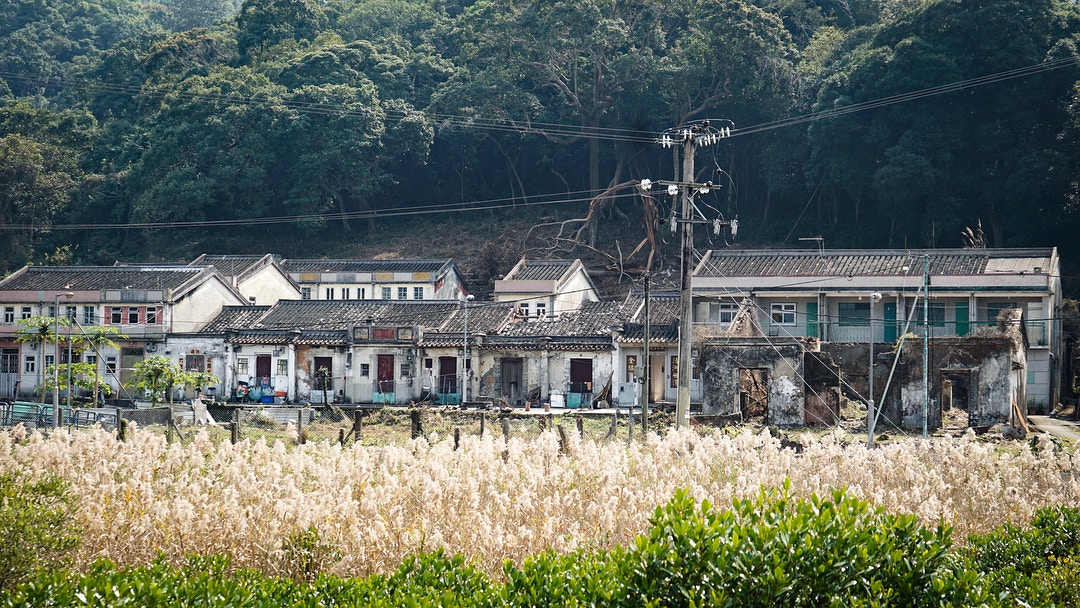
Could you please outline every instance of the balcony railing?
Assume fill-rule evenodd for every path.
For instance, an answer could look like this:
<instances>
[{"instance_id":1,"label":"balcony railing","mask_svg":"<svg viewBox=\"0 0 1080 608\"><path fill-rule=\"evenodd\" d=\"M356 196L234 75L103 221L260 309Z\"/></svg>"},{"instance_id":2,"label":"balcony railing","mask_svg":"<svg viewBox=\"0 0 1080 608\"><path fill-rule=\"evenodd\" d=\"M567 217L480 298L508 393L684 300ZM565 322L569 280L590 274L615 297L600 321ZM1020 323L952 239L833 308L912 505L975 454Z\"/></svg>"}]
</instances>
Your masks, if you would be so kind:
<instances>
[{"instance_id":1,"label":"balcony railing","mask_svg":"<svg viewBox=\"0 0 1080 608\"><path fill-rule=\"evenodd\" d=\"M767 337L795 337L816 336L835 342L868 342L871 338L871 329L869 325L847 325L836 323L823 323L809 327L806 323L794 324L777 324L764 322L761 329ZM961 322L947 321L930 324L929 331L931 339L968 335L981 328L997 326L997 322L977 321ZM885 321L877 318L873 325L873 340L879 342L894 342L901 336L905 326L905 321ZM706 322L693 324L693 340L698 341L723 337L728 327L727 323ZM1046 322L1025 322L1029 346L1049 346L1049 332ZM922 323L912 322L908 330L920 337L924 334Z\"/></svg>"}]
</instances>

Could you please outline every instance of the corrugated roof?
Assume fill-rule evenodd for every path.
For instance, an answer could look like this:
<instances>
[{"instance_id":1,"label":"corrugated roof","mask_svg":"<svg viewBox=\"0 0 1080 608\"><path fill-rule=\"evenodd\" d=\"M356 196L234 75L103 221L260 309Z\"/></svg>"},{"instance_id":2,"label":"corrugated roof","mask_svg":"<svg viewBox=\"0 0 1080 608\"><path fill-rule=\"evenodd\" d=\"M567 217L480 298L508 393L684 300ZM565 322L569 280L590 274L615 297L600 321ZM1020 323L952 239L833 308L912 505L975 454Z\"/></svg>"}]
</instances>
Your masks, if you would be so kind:
<instances>
[{"instance_id":1,"label":"corrugated roof","mask_svg":"<svg viewBox=\"0 0 1080 608\"><path fill-rule=\"evenodd\" d=\"M1033 249L941 249L919 250L827 250L823 252L802 250L710 250L695 272L695 276L715 277L814 276L916 276L922 274L924 256L930 256L930 275L974 275L999 272L1034 273L1037 267L1048 273L1055 254L1052 248Z\"/></svg>"},{"instance_id":2,"label":"corrugated roof","mask_svg":"<svg viewBox=\"0 0 1080 608\"><path fill-rule=\"evenodd\" d=\"M452 259L418 260L368 260L346 259L286 259L281 263L287 273L329 272L361 273L392 272L437 272L452 261Z\"/></svg>"},{"instance_id":3,"label":"corrugated roof","mask_svg":"<svg viewBox=\"0 0 1080 608\"><path fill-rule=\"evenodd\" d=\"M182 265L138 265L134 266L59 266L55 267L29 266L0 282L0 290L90 290L109 289L128 290L135 289L158 290L175 290L205 271L205 268Z\"/></svg>"}]
</instances>

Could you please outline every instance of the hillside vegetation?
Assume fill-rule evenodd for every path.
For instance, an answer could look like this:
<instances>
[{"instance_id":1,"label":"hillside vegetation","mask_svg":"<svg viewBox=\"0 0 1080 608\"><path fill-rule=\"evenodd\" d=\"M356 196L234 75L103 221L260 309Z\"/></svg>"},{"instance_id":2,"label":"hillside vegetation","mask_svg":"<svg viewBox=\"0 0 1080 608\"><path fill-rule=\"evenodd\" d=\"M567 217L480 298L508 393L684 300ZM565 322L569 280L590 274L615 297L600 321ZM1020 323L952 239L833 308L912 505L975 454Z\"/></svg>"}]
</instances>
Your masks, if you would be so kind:
<instances>
[{"instance_id":1,"label":"hillside vegetation","mask_svg":"<svg viewBox=\"0 0 1080 608\"><path fill-rule=\"evenodd\" d=\"M619 0L555 0L245 0L35 0L0 4L0 226L0 271L30 263L189 259L199 253L277 252L293 256L398 254L407 257L458 255L468 271L486 279L485 267L519 255L595 255L597 260L639 268L655 249L659 268L677 253L665 237L674 200L661 194L645 202L630 185L639 179L675 179L672 153L654 142L658 133L695 119L733 120L734 135L698 153L696 179L718 185L698 202L706 215L741 219L740 245L798 245L798 237L823 236L828 247L961 246L961 231L982 225L989 246L1059 245L1072 258L1080 177L1080 9L1070 0ZM701 229L698 245L720 247L729 243Z\"/></svg>"}]
</instances>

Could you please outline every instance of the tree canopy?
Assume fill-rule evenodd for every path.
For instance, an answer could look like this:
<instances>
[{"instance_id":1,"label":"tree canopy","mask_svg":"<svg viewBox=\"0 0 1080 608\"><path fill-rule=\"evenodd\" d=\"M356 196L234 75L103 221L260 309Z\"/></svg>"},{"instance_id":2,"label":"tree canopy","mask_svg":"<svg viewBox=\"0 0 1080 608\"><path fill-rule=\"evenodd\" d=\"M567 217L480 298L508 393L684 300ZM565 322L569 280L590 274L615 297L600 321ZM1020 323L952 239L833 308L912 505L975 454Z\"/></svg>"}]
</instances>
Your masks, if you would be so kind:
<instances>
[{"instance_id":1,"label":"tree canopy","mask_svg":"<svg viewBox=\"0 0 1080 608\"><path fill-rule=\"evenodd\" d=\"M642 178L678 178L672 153L653 142L660 131L697 119L732 120L736 135L700 153L698 178L721 186L702 202L718 214L740 217L742 246L795 246L799 236L822 236L831 247L962 246L961 231L982 221L990 247L1059 245L1067 259L1080 253L1071 243L1080 188L1080 7L1068 0L672 0L525 2L521 0L165 0L150 4L133 0L35 1L0 4L0 224L9 229L0 251L0 265L9 270L68 246L76 262L110 263L119 257L185 257L190 251L229 247L244 220L266 221L265 236L301 246L315 233L347 247L359 229L377 230L384 217L454 204L532 214L538 226L580 218L584 227L563 244L615 256L624 238L657 240L659 218L671 213L671 200L644 201L623 187ZM535 198L564 203L547 208L515 207ZM88 223L101 228L74 232L62 228ZM222 223L180 230L188 222ZM107 228L145 223L139 230Z\"/></svg>"}]
</instances>

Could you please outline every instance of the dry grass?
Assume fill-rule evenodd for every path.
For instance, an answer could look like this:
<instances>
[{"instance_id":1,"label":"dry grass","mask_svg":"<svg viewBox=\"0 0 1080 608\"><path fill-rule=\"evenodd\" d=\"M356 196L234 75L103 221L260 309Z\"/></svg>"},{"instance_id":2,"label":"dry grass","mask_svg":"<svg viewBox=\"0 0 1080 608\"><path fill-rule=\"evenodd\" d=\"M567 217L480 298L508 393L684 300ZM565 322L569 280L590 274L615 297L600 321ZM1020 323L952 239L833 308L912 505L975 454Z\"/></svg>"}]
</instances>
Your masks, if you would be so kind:
<instances>
[{"instance_id":1,"label":"dry grass","mask_svg":"<svg viewBox=\"0 0 1080 608\"><path fill-rule=\"evenodd\" d=\"M0 469L58 473L70 481L80 505L77 517L85 540L78 560L83 567L101 556L132 565L150 562L159 552L178 562L187 553L228 553L236 566L255 567L274 574L283 572L282 542L291 532L313 527L344 556L326 568L342 575L362 575L394 569L408 553L440 547L464 554L489 573L498 574L503 560L518 560L541 551L624 546L648 527L648 517L680 487L720 504L789 479L800 496L840 486L893 512L915 513L927 524L942 519L952 524L959 535L987 530L1006 521L1026 522L1039 506L1080 503L1080 447L1033 449L1025 442L1006 449L973 437L896 441L871 451L839 434L816 438L801 435L802 453L781 447L780 440L765 431L672 432L633 442L581 439L572 432L562 452L557 434L550 431L505 442L500 434L462 435L460 450L454 450L452 438L439 432L399 445L341 447L331 440L288 448L284 442L249 438L234 446L201 432L188 442L168 443L161 434L138 430L126 444L104 430L45 436L18 428L0 433Z\"/></svg>"}]
</instances>

